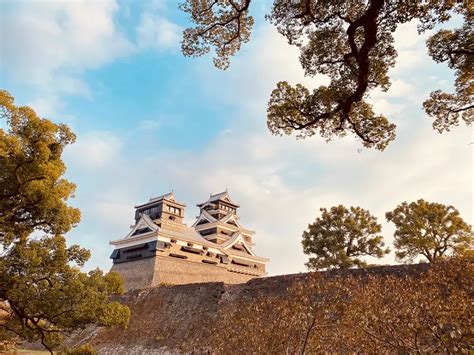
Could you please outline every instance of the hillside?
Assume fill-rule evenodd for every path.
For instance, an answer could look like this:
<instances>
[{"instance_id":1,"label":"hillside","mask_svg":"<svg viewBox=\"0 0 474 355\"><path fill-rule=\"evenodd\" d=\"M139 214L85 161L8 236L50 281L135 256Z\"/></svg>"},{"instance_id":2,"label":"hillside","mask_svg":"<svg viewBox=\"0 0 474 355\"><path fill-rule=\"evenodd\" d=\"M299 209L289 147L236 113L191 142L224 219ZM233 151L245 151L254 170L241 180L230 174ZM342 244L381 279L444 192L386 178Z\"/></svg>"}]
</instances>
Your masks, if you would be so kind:
<instances>
[{"instance_id":1,"label":"hillside","mask_svg":"<svg viewBox=\"0 0 474 355\"><path fill-rule=\"evenodd\" d=\"M299 280L303 280L310 274L303 273L299 274L286 275L254 279L244 284L232 285L226 285L221 282L167 286L132 291L120 297L121 301L128 305L131 310L131 321L128 329L87 329L68 340L69 345L76 345L90 341L101 354L159 354L178 351L192 344L202 344L217 321L220 310L236 301L240 302L264 295L278 296L285 294L287 288ZM353 275L395 275L400 276L415 275L427 269L427 264L385 266L336 272L331 273L346 277Z\"/></svg>"}]
</instances>

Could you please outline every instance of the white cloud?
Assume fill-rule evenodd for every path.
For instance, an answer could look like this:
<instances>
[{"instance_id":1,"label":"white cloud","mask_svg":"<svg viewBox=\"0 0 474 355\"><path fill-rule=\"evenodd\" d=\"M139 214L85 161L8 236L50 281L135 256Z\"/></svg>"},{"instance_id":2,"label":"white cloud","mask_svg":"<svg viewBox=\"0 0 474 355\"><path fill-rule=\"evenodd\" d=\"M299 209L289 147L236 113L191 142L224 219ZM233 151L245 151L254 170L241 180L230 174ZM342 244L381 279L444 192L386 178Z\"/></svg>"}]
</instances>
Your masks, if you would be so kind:
<instances>
[{"instance_id":1,"label":"white cloud","mask_svg":"<svg viewBox=\"0 0 474 355\"><path fill-rule=\"evenodd\" d=\"M47 107L47 113L57 110L58 97L63 94L70 94L91 97L90 89L82 77L84 71L105 65L120 57L130 54L135 49L116 25L113 19L119 8L115 0L89 1L91 0L61 1L6 1L2 2L0 16L0 33L1 71L17 84L25 84L41 93L41 97L36 97L32 101L41 101L39 108Z\"/></svg>"},{"instance_id":2,"label":"white cloud","mask_svg":"<svg viewBox=\"0 0 474 355\"><path fill-rule=\"evenodd\" d=\"M93 132L88 134L79 136L74 144L67 148L65 152L65 158L68 164L88 170L93 171L98 174L100 169L103 169L110 165L114 165L116 158L120 155L121 141L115 136L108 132Z\"/></svg>"},{"instance_id":3,"label":"white cloud","mask_svg":"<svg viewBox=\"0 0 474 355\"><path fill-rule=\"evenodd\" d=\"M414 69L421 66L426 62L432 60L428 57L425 43L431 32L432 31L427 31L421 34L418 34L417 29L418 21L411 21L411 22L399 25L394 34L395 44L398 54L396 61L395 67L391 72L401 73L409 69Z\"/></svg>"},{"instance_id":4,"label":"white cloud","mask_svg":"<svg viewBox=\"0 0 474 355\"><path fill-rule=\"evenodd\" d=\"M137 27L137 40L139 48L148 49L155 49L162 50L177 49L180 43L182 28L176 24L168 20L160 14L153 15L146 12L142 14L139 25Z\"/></svg>"},{"instance_id":5,"label":"white cloud","mask_svg":"<svg viewBox=\"0 0 474 355\"><path fill-rule=\"evenodd\" d=\"M439 135L432 130L430 122L421 112L418 103L411 98L422 96L424 89L405 80L401 72L393 72L394 90L374 99L383 113L390 109L394 121L399 123L398 138L383 152L368 150L357 151L361 144L351 136L326 144L318 136L298 142L291 137L272 137L265 128L265 108L269 95L278 80L317 86L320 79L305 78L298 62L298 52L277 35L274 30L266 26L255 33L253 41L233 63L229 71L222 73L208 65L206 70L201 67L196 68L209 95L209 100L234 104L235 111L229 113L232 123L205 147L197 151L187 151L172 149L148 149L143 154L121 155L119 160L114 154L109 155L107 168L94 172L93 187L86 192L85 218L98 232L89 238L102 255L108 240L126 233L133 218L133 202L141 203L151 195L158 195L174 189L177 198L187 204L186 217L190 222L197 213L195 203L204 201L209 193L221 191L228 188L233 198L241 204L240 214L243 226L256 230L256 253L270 258L269 272L275 274L303 271L307 257L303 255L300 242L303 230L315 219L320 207L328 207L338 204L357 205L370 210L383 223L386 242L391 247L393 227L384 222L384 213L403 201L411 201L421 198L456 206L467 221L471 223L473 210L471 131L459 127L448 134ZM418 63L401 58L401 64L406 70L415 70ZM416 82L424 80L422 74L411 78ZM393 262L393 254L381 262ZM101 220L94 219L95 214L102 216ZM441 70L436 75L445 76ZM95 154L87 151L84 156ZM412 46L408 40L406 47Z\"/></svg>"}]
</instances>

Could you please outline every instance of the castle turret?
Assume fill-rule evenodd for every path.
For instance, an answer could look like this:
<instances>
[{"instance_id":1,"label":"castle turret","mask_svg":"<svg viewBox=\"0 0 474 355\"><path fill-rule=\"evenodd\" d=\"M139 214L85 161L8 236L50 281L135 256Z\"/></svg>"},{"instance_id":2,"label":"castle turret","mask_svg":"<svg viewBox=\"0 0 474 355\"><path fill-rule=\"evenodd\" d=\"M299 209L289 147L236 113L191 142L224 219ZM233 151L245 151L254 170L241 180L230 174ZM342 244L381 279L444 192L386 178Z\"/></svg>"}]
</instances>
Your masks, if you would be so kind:
<instances>
[{"instance_id":1,"label":"castle turret","mask_svg":"<svg viewBox=\"0 0 474 355\"><path fill-rule=\"evenodd\" d=\"M243 227L239 222L239 217L236 211L240 206L231 199L227 190L217 194L211 194L207 201L196 205L200 208L200 214L193 226L205 239L217 244L221 244L227 241L237 232L241 234L250 248L254 245L252 241L254 232Z\"/></svg>"},{"instance_id":2,"label":"castle turret","mask_svg":"<svg viewBox=\"0 0 474 355\"><path fill-rule=\"evenodd\" d=\"M148 215L153 222L161 227L162 222L180 225L183 223L185 204L177 202L173 192L152 198L147 202L143 204L135 206L135 222L137 223L143 214Z\"/></svg>"}]
</instances>

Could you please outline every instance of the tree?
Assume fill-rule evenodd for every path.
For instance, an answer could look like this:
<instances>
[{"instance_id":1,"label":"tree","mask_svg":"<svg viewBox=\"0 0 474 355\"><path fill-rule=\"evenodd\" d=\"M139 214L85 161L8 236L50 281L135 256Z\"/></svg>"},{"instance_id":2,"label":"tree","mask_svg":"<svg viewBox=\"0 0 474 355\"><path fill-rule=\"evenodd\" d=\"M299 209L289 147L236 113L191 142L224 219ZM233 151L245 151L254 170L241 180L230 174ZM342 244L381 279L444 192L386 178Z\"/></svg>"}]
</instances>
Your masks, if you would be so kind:
<instances>
[{"instance_id":1,"label":"tree","mask_svg":"<svg viewBox=\"0 0 474 355\"><path fill-rule=\"evenodd\" d=\"M66 232L80 221L80 211L66 204L66 200L74 194L75 185L62 177L66 168L61 156L65 146L74 142L75 136L66 125L54 123L48 120L39 118L30 107L15 107L13 97L6 91L0 90L0 119L4 120L9 127L9 131L0 130L0 235L6 243L29 236L34 230L38 230L53 234L61 234Z\"/></svg>"},{"instance_id":2,"label":"tree","mask_svg":"<svg viewBox=\"0 0 474 355\"><path fill-rule=\"evenodd\" d=\"M362 267L367 264L358 257L363 256L372 256L380 258L389 252L388 248L384 249L383 237L377 234L381 232L381 225L377 223L377 219L366 210L359 207L351 207L348 209L341 205L335 207L331 207L329 211L325 208L321 208L322 215L313 223L308 225L308 230L304 232L302 241L304 253L308 255L315 255L315 257L310 257L307 267L314 270L320 269L341 268L350 268L355 266Z\"/></svg>"},{"instance_id":3,"label":"tree","mask_svg":"<svg viewBox=\"0 0 474 355\"><path fill-rule=\"evenodd\" d=\"M473 32L474 24L474 18L471 13L462 27L455 30L446 30L442 29L430 38L427 43L430 56L437 62L446 62L450 68L455 70L456 77L455 82L455 93L451 94L437 90L431 93L430 98L424 102L423 106L428 114L436 119L433 124L433 127L440 132L449 131L451 127L459 125L460 118L467 124L473 123L474 109L473 97L474 93L474 36Z\"/></svg>"},{"instance_id":4,"label":"tree","mask_svg":"<svg viewBox=\"0 0 474 355\"><path fill-rule=\"evenodd\" d=\"M89 258L90 252L75 245L67 248L64 237L54 236L33 240L23 239L9 247L0 257L0 300L4 305L3 310L7 312L6 320L0 326L11 335L17 335L28 342L39 341L50 352L62 344L64 337L79 329L83 329L90 324L105 326L119 325L125 327L128 323L130 313L128 308L115 301L109 301L110 295L124 293L123 281L117 272L104 275L99 269L84 273L79 270Z\"/></svg>"},{"instance_id":5,"label":"tree","mask_svg":"<svg viewBox=\"0 0 474 355\"><path fill-rule=\"evenodd\" d=\"M448 206L438 203L431 203L422 199L411 203L403 202L392 211L386 213L386 218L389 222L393 222L396 228L394 245L397 250L396 255L398 259L412 261L417 257L421 255L425 257L429 262L434 262L446 255L450 253L461 253L472 247L473 240L471 227L461 218L458 210L452 206Z\"/></svg>"},{"instance_id":6,"label":"tree","mask_svg":"<svg viewBox=\"0 0 474 355\"><path fill-rule=\"evenodd\" d=\"M465 20L462 29L450 31L441 30L428 41L429 53L436 62L446 62L456 73L456 94L446 94L436 90L425 104L426 113L436 118L434 127L441 132L458 123L459 114L468 125L474 121L473 59L474 51L472 24L473 9L469 2L407 1L372 0L361 1L274 0L273 10L267 17L287 39L289 43L298 47L301 51L300 62L307 76L326 75L332 80L328 86L321 86L311 92L300 83L293 87L284 80L278 83L269 100L267 114L268 129L275 135L297 133L302 138L318 134L327 140L353 133L367 147L373 147L382 150L395 138L395 125L382 115L377 115L367 101L371 90L378 88L384 91L390 88L389 68L394 66L397 55L392 34L399 25L416 19L420 21L418 32L423 32L447 21L454 14L461 14ZM219 0L207 1L185 0L180 6L195 26L185 30L183 35L182 50L185 56L200 56L215 48L216 57L213 61L218 68L225 69L229 66L230 58L239 51L242 45L250 40L250 35L254 21L249 11L252 0Z\"/></svg>"},{"instance_id":7,"label":"tree","mask_svg":"<svg viewBox=\"0 0 474 355\"><path fill-rule=\"evenodd\" d=\"M67 247L63 235L80 221L80 210L67 205L67 199L73 196L75 185L62 177L66 168L62 160L62 153L65 146L73 142L75 137L66 125L57 124L37 116L31 108L15 106L13 97L7 91L0 91L0 117L7 123L8 131L0 129L0 234L3 244L0 250L0 340L7 340L17 336L28 341L39 341L51 352L61 344L64 336L89 324L126 326L130 315L128 308L110 300L111 295L123 292L123 281L117 273L104 274L98 269L85 274L79 270L90 257L90 252L75 245ZM47 233L42 238L31 238L32 232Z\"/></svg>"}]
</instances>

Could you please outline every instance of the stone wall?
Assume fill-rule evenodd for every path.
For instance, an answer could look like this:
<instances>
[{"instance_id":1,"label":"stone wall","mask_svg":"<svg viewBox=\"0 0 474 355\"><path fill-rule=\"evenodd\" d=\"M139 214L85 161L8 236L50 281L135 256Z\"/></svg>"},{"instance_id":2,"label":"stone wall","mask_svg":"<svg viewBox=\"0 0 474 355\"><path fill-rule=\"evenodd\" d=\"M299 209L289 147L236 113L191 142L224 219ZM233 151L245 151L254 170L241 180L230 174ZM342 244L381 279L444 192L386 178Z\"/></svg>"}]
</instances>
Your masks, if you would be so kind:
<instances>
[{"instance_id":1,"label":"stone wall","mask_svg":"<svg viewBox=\"0 0 474 355\"><path fill-rule=\"evenodd\" d=\"M133 261L116 264L113 265L110 271L114 271L120 273L125 283L125 288L127 291L133 289L140 289L152 286L153 284L155 262L155 258L153 257Z\"/></svg>"},{"instance_id":2,"label":"stone wall","mask_svg":"<svg viewBox=\"0 0 474 355\"><path fill-rule=\"evenodd\" d=\"M153 280L153 287L162 284L169 285L173 285L194 283L213 282L220 281L227 284L244 283L253 278L252 276L228 271L225 267L201 263L177 258L157 256L155 264L155 276Z\"/></svg>"},{"instance_id":3,"label":"stone wall","mask_svg":"<svg viewBox=\"0 0 474 355\"><path fill-rule=\"evenodd\" d=\"M141 259L112 265L111 271L115 271L120 273L124 280L126 290L140 289L162 285L174 285L209 282L221 282L228 284L244 283L255 277L250 275L228 271L225 264L218 265L206 264L201 262L202 256L198 255L189 254L187 260L169 256L160 256L159 253L156 257Z\"/></svg>"}]
</instances>

